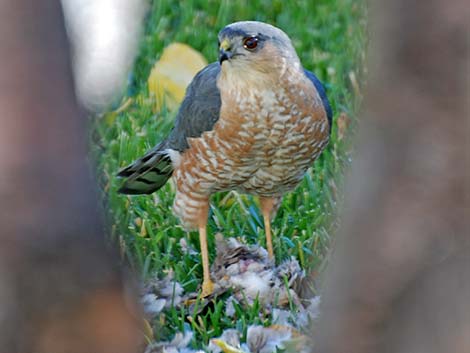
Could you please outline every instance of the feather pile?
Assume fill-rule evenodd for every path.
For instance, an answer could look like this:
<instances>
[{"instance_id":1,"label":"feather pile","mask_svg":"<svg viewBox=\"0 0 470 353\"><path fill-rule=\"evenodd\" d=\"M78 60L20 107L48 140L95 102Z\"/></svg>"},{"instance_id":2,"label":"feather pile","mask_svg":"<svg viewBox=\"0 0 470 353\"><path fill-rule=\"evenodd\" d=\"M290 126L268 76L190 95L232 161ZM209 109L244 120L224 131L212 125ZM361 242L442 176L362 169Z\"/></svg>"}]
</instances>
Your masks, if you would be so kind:
<instances>
[{"instance_id":1,"label":"feather pile","mask_svg":"<svg viewBox=\"0 0 470 353\"><path fill-rule=\"evenodd\" d=\"M191 331L177 334L171 341L156 342L149 345L144 353L197 353L202 352L221 353L273 353L280 349L293 352L308 352L308 338L302 334L312 321L318 318L319 312L320 297L312 295L306 299L301 293L307 279L297 260L293 258L286 260L277 266L269 258L266 250L260 246L244 244L241 240L233 238L226 239L220 234L216 235L217 255L211 269L211 276L217 285L213 295L204 299L198 298L198 293L183 294L183 286L174 280L171 273L162 279L150 279L143 288L142 301L147 319L152 320L162 314L164 310L172 306L179 307L186 306L188 315L201 313L209 305L217 300L225 300L225 315L236 320L237 316L236 307L250 306L256 301L270 317L271 325L266 327L255 325L248 326L245 342L241 342L242 333L235 329L226 329L220 337L212 339L204 351L197 351L189 348L193 335ZM179 244L183 250L191 251L185 242Z\"/></svg>"}]
</instances>

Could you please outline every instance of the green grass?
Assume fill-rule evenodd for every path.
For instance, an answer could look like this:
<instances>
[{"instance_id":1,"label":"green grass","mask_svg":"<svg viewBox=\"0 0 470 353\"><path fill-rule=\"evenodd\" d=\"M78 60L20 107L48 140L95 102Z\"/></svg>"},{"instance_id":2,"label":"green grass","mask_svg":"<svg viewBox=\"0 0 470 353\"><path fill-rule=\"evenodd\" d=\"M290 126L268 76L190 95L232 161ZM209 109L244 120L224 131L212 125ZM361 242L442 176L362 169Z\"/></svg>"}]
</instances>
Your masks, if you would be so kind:
<instances>
[{"instance_id":1,"label":"green grass","mask_svg":"<svg viewBox=\"0 0 470 353\"><path fill-rule=\"evenodd\" d=\"M361 96L351 83L351 72L359 79L363 74L362 69L365 41L364 6L361 1L351 0L259 1L216 1L188 0L184 1L160 0L153 2L146 23L145 32L130 80L128 94L132 99L130 106L118 114L110 113L94 124L92 134L92 153L97 162L99 178L112 224L112 235L135 270L144 277L165 272L171 269L187 291L195 291L203 279L200 256L183 254L178 245L179 238L186 237L192 246L199 248L197 233L187 235L171 211L174 190L170 182L154 195L129 197L118 195L116 191L121 182L114 176L118 170L140 156L166 135L171 127L176 112L152 112L146 81L151 68L158 59L164 47L172 42L184 42L202 52L209 62L215 61L217 54L217 32L226 24L240 20L258 20L268 22L282 28L291 38L304 66L314 72L324 83L336 118L344 112L354 121L345 139L339 140L335 119L329 146L317 161L296 190L286 195L276 218L273 222L275 254L278 261L294 255L304 268L319 269L324 262L331 239L338 225L337 212L341 205L343 176L350 163L350 137L358 120L356 116ZM244 236L249 242L265 244L262 218L254 197L232 193L221 193L213 196L208 231L210 236L220 231L226 236ZM206 343L209 338L219 335L225 327L238 327L244 331L249 323L269 323L269 317L260 316L257 307L241 311L237 323L224 318L222 304L218 304L201 318L200 327L191 324L197 339ZM167 313L163 327L157 334L157 339L163 339L187 325L186 312L173 308ZM213 258L215 247L212 238L209 247Z\"/></svg>"}]
</instances>

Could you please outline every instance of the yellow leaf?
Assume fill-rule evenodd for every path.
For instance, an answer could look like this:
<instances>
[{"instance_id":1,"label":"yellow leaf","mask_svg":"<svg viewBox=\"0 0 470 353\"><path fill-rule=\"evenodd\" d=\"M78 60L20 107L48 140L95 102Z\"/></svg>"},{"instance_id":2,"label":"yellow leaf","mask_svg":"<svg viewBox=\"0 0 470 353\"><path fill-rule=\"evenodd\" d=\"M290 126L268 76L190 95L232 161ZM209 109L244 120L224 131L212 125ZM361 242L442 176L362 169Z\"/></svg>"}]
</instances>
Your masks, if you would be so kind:
<instances>
[{"instance_id":1,"label":"yellow leaf","mask_svg":"<svg viewBox=\"0 0 470 353\"><path fill-rule=\"evenodd\" d=\"M151 324L145 319L143 319L143 332L146 339L149 343L150 343L155 340L153 330Z\"/></svg>"},{"instance_id":2,"label":"yellow leaf","mask_svg":"<svg viewBox=\"0 0 470 353\"><path fill-rule=\"evenodd\" d=\"M245 353L239 349L235 347L230 346L229 344L220 339L212 339L212 342L218 346L222 351L224 353Z\"/></svg>"},{"instance_id":3,"label":"yellow leaf","mask_svg":"<svg viewBox=\"0 0 470 353\"><path fill-rule=\"evenodd\" d=\"M142 220L141 225L140 232L140 236L142 237L146 237L147 235L146 227L145 224L145 220Z\"/></svg>"},{"instance_id":4,"label":"yellow leaf","mask_svg":"<svg viewBox=\"0 0 470 353\"><path fill-rule=\"evenodd\" d=\"M155 108L157 111L161 109L163 105L172 110L177 108L183 99L187 87L197 72L207 65L206 59L197 51L187 45L180 43L173 43L165 48L160 59L154 66L148 79L149 92L154 95L156 104Z\"/></svg>"},{"instance_id":5,"label":"yellow leaf","mask_svg":"<svg viewBox=\"0 0 470 353\"><path fill-rule=\"evenodd\" d=\"M127 98L116 110L109 112L108 113L104 115L105 122L110 126L113 124L117 116L122 112L126 110L132 104L133 100L132 98Z\"/></svg>"}]
</instances>

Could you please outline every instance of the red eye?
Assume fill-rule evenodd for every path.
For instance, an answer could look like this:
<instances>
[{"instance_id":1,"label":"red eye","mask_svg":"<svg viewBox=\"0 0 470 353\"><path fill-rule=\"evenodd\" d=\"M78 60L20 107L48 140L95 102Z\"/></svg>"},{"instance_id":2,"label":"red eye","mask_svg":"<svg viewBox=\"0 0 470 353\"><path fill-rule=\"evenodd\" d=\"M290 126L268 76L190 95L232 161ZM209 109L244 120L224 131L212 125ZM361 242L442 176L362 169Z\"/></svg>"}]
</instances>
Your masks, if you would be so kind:
<instances>
[{"instance_id":1,"label":"red eye","mask_svg":"<svg viewBox=\"0 0 470 353\"><path fill-rule=\"evenodd\" d=\"M252 50L256 48L258 44L258 38L256 37L249 37L245 39L244 40L243 45L245 49Z\"/></svg>"}]
</instances>

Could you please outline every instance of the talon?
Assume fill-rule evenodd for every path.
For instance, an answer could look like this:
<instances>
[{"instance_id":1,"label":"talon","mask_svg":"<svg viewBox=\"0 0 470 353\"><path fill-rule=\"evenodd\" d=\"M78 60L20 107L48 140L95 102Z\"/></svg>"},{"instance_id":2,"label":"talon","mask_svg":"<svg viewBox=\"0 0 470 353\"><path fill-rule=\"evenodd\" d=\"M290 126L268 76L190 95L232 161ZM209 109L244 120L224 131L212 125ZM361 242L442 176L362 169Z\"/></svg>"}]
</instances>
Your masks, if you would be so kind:
<instances>
[{"instance_id":1,"label":"talon","mask_svg":"<svg viewBox=\"0 0 470 353\"><path fill-rule=\"evenodd\" d=\"M210 280L204 280L203 284L202 285L202 290L201 297L204 298L205 298L213 294L214 292L214 283Z\"/></svg>"}]
</instances>

